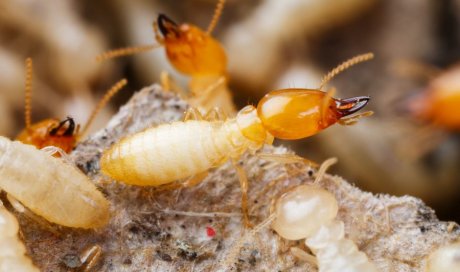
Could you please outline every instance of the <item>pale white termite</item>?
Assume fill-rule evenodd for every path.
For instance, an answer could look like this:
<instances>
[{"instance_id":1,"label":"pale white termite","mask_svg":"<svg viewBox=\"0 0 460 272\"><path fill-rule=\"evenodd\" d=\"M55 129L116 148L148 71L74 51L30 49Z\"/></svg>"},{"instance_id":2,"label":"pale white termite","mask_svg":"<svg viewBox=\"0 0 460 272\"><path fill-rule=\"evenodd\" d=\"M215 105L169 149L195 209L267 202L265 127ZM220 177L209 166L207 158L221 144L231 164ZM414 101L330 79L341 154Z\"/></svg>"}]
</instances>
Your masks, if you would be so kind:
<instances>
[{"instance_id":1,"label":"pale white termite","mask_svg":"<svg viewBox=\"0 0 460 272\"><path fill-rule=\"evenodd\" d=\"M378 271L375 266L364 253L359 250L353 241L344 237L344 222L335 219L338 211L338 205L334 195L323 189L312 185L299 185L283 195L277 200L275 208L275 218L272 227L282 238L290 240L296 240L305 239L305 243L315 255L317 264L320 272L373 272ZM302 252L298 248L294 248L296 255L310 261L309 254Z\"/></svg>"},{"instance_id":2,"label":"pale white termite","mask_svg":"<svg viewBox=\"0 0 460 272\"><path fill-rule=\"evenodd\" d=\"M14 215L7 211L0 201L0 272L40 272L26 255L26 249L24 245L18 237L19 225Z\"/></svg>"},{"instance_id":3,"label":"pale white termite","mask_svg":"<svg viewBox=\"0 0 460 272\"><path fill-rule=\"evenodd\" d=\"M73 166L42 151L38 150L33 146L10 140L0 136L0 188L16 199L33 212L51 222L64 226L80 228L96 228L101 227L107 223L110 216L109 209L109 203L102 194L84 174Z\"/></svg>"},{"instance_id":4,"label":"pale white termite","mask_svg":"<svg viewBox=\"0 0 460 272\"><path fill-rule=\"evenodd\" d=\"M448 272L460 271L460 242L455 243L443 246L437 249L429 255L428 260L427 258L426 272Z\"/></svg>"},{"instance_id":5,"label":"pale white termite","mask_svg":"<svg viewBox=\"0 0 460 272\"><path fill-rule=\"evenodd\" d=\"M203 119L198 111L189 111L190 120L161 125L130 136L117 143L103 153L100 163L101 171L112 178L129 184L147 186L157 186L195 176L183 184L189 186L197 183L209 169L220 165L229 159L236 161L246 151L254 152L262 147L265 143L271 144L274 137L293 140L309 137L336 123L347 124L356 120L356 116L343 118L365 107L370 98L365 96L346 99L332 99L332 92L323 92L318 89L283 89L268 93L259 103L257 107L247 106L237 113L236 118L221 120L207 118ZM322 85L335 75L352 65L372 58L373 54L363 54L355 57L343 63L326 75ZM240 178L243 197L242 202L243 213L247 222L247 181L241 168L236 167Z\"/></svg>"}]
</instances>

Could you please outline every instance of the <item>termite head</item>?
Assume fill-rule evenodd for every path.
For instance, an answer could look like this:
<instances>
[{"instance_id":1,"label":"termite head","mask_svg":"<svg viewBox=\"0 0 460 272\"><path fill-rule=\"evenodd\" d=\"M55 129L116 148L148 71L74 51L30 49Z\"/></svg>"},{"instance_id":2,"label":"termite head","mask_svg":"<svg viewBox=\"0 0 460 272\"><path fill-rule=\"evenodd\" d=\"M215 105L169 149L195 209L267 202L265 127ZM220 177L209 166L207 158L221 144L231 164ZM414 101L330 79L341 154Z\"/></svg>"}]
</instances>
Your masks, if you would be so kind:
<instances>
[{"instance_id":1,"label":"termite head","mask_svg":"<svg viewBox=\"0 0 460 272\"><path fill-rule=\"evenodd\" d=\"M188 75L195 76L225 75L227 63L226 55L220 43L218 42L208 34L196 26L189 24L177 24L166 16L160 13L157 20L157 23L159 31L163 37L160 42L164 44L168 59L175 68L181 72Z\"/></svg>"},{"instance_id":2,"label":"termite head","mask_svg":"<svg viewBox=\"0 0 460 272\"><path fill-rule=\"evenodd\" d=\"M269 134L263 125L260 119L257 115L257 110L254 106L248 105L238 112L236 119L239 128L241 132L245 137L258 144L263 145L264 143L271 144L273 140L273 136Z\"/></svg>"},{"instance_id":3,"label":"termite head","mask_svg":"<svg viewBox=\"0 0 460 272\"><path fill-rule=\"evenodd\" d=\"M75 145L79 127L75 125L74 119L67 117L65 120L61 121L54 119L47 119L32 125L28 128L24 129L15 139L24 143L33 145L40 149L46 146L54 146L63 150L67 153L71 151Z\"/></svg>"},{"instance_id":4,"label":"termite head","mask_svg":"<svg viewBox=\"0 0 460 272\"><path fill-rule=\"evenodd\" d=\"M358 111L364 107L368 102L370 98L366 96L357 97L346 99L336 99L331 97L329 93L313 89L286 89L269 92L265 97L261 99L257 107L257 114L261 121L264 128L276 138L285 139L299 139L311 136L336 123L342 118Z\"/></svg>"}]
</instances>

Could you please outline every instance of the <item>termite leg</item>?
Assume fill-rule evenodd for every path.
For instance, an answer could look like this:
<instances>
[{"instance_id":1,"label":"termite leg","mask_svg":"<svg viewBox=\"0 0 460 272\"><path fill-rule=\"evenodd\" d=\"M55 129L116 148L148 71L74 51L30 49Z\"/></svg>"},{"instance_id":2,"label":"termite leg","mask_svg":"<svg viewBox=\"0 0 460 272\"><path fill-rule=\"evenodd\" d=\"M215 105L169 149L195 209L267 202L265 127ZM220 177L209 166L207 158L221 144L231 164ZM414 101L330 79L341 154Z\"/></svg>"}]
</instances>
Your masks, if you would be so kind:
<instances>
[{"instance_id":1,"label":"termite leg","mask_svg":"<svg viewBox=\"0 0 460 272\"><path fill-rule=\"evenodd\" d=\"M208 173L208 170L204 172L200 173L193 176L182 182L178 182L170 184L166 184L158 187L156 191L174 190L184 188L192 187L198 184L207 177Z\"/></svg>"},{"instance_id":2,"label":"termite leg","mask_svg":"<svg viewBox=\"0 0 460 272\"><path fill-rule=\"evenodd\" d=\"M246 174L244 170L241 166L239 166L237 161L233 160L232 161L234 167L235 167L240 183L241 191L242 195L241 202L241 206L243 217L244 223L247 228L251 228L252 226L249 220L248 198L248 189L249 183Z\"/></svg>"},{"instance_id":3,"label":"termite leg","mask_svg":"<svg viewBox=\"0 0 460 272\"><path fill-rule=\"evenodd\" d=\"M227 119L227 115L219 108L218 107L214 107L214 108L207 112L204 117L204 120L209 121L223 121Z\"/></svg>"},{"instance_id":4,"label":"termite leg","mask_svg":"<svg viewBox=\"0 0 460 272\"><path fill-rule=\"evenodd\" d=\"M166 91L170 91L180 96L181 98L186 99L188 98L188 94L177 84L167 71L162 71L160 74L160 83L162 87L162 89Z\"/></svg>"},{"instance_id":5,"label":"termite leg","mask_svg":"<svg viewBox=\"0 0 460 272\"><path fill-rule=\"evenodd\" d=\"M197 108L191 107L187 109L184 115L183 119L184 123L185 121L194 120L204 120L204 118L200 111Z\"/></svg>"},{"instance_id":6,"label":"termite leg","mask_svg":"<svg viewBox=\"0 0 460 272\"><path fill-rule=\"evenodd\" d=\"M98 263L102 254L102 250L101 246L97 245L93 245L93 246L89 248L81 253L80 258L81 263L86 263L86 265L84 269L83 270L84 272L88 272L92 270Z\"/></svg>"},{"instance_id":7,"label":"termite leg","mask_svg":"<svg viewBox=\"0 0 460 272\"><path fill-rule=\"evenodd\" d=\"M73 162L71 158L65 151L58 147L52 146L46 146L41 149L40 150L52 156L55 154L59 154L60 158L65 162L71 165L73 165Z\"/></svg>"},{"instance_id":8,"label":"termite leg","mask_svg":"<svg viewBox=\"0 0 460 272\"><path fill-rule=\"evenodd\" d=\"M263 153L259 153L255 155L264 160L275 162L283 164L300 163L304 163L308 164L312 167L318 168L319 164L311 160L302 157L295 154L283 154Z\"/></svg>"},{"instance_id":9,"label":"termite leg","mask_svg":"<svg viewBox=\"0 0 460 272\"><path fill-rule=\"evenodd\" d=\"M59 231L48 222L41 217L36 215L23 206L19 201L9 194L6 194L7 198L12 207L18 212L22 214L31 220L35 222L52 233L58 236L60 236L60 235Z\"/></svg>"},{"instance_id":10,"label":"termite leg","mask_svg":"<svg viewBox=\"0 0 460 272\"><path fill-rule=\"evenodd\" d=\"M304 261L313 265L316 267L318 267L318 265L316 257L312 255L297 247L291 247L290 250L291 254L300 260Z\"/></svg>"}]
</instances>

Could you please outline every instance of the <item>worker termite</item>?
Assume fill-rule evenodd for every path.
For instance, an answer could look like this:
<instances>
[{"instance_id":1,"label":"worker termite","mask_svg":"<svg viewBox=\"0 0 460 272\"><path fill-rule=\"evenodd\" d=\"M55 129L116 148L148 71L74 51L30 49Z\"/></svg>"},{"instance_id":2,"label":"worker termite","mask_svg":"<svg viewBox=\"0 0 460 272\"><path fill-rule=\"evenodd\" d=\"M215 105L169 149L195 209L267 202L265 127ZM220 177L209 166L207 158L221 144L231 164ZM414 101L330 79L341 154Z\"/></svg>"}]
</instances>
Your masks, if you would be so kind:
<instances>
[{"instance_id":1,"label":"worker termite","mask_svg":"<svg viewBox=\"0 0 460 272\"><path fill-rule=\"evenodd\" d=\"M430 254L427 259L426 272L435 272L456 271L460 271L460 243L456 242L458 243L453 243L448 245L442 246Z\"/></svg>"},{"instance_id":2,"label":"worker termite","mask_svg":"<svg viewBox=\"0 0 460 272\"><path fill-rule=\"evenodd\" d=\"M270 92L260 101L257 107L250 105L242 109L235 118L224 120L216 120L215 112L210 112L203 118L198 110L190 109L185 116L185 121L161 125L127 137L104 152L100 161L101 171L112 178L129 184L145 186L157 186L188 178L181 186L191 186L201 181L210 169L218 166L230 159L236 167L242 190L242 206L245 222L248 223L247 204L248 181L242 168L235 163L246 151L254 153L266 144L272 144L274 137L291 140L309 137L336 123L351 124L366 113L348 117L362 108L368 103L369 97L365 96L343 99L332 99L333 91L323 92L318 89L285 89ZM373 54L363 54L350 59L331 71L323 80L322 86L335 75L352 65L372 58ZM178 184L170 184L165 187L176 188Z\"/></svg>"},{"instance_id":3,"label":"worker termite","mask_svg":"<svg viewBox=\"0 0 460 272\"><path fill-rule=\"evenodd\" d=\"M272 228L283 238L289 240L298 240L305 239L305 243L315 255L316 259L306 252L296 247L291 248L292 253L305 261L316 263L320 272L339 272L343 271L364 272L378 271L375 266L364 253L360 251L352 240L345 238L344 227L344 223L336 219L338 211L338 204L333 194L315 185L300 185L293 188L281 196L276 202L274 212L275 218L272 224ZM325 172L324 167L329 166L331 161L326 161L321 167L319 172ZM322 179L319 174L316 179Z\"/></svg>"},{"instance_id":4,"label":"worker termite","mask_svg":"<svg viewBox=\"0 0 460 272\"><path fill-rule=\"evenodd\" d=\"M25 117L25 122L26 126L24 130L19 133L16 139L24 143L33 145L40 149L47 146L54 146L59 148L68 153L74 148L78 140L82 138L86 133L95 117L110 99L114 95L124 86L127 84L127 80L123 79L119 81L109 89L102 99L99 102L91 114L83 129L80 134L78 124L76 127L74 120L69 117L62 121L55 119L46 119L34 124L31 123L31 106L32 78L33 68L32 59L28 58L26 61L26 72Z\"/></svg>"},{"instance_id":5,"label":"worker termite","mask_svg":"<svg viewBox=\"0 0 460 272\"><path fill-rule=\"evenodd\" d=\"M0 245L1 243L0 252L0 270L5 272L10 271L39 272L39 269L35 267L31 260L26 255L26 249L25 247L18 237L19 226L15 216L9 213L0 201Z\"/></svg>"},{"instance_id":6,"label":"worker termite","mask_svg":"<svg viewBox=\"0 0 460 272\"><path fill-rule=\"evenodd\" d=\"M106 224L109 218L109 203L86 176L76 168L45 152L37 149L33 146L10 140L0 136L0 188L16 199L33 212L51 222L64 226L80 228L98 228Z\"/></svg>"},{"instance_id":7,"label":"worker termite","mask_svg":"<svg viewBox=\"0 0 460 272\"><path fill-rule=\"evenodd\" d=\"M138 53L151 50L160 46L164 46L168 60L177 70L191 77L189 84L189 95L186 95L186 99L192 106L208 110L217 107L227 114L235 114L236 110L232 100L232 96L227 86L227 59L226 54L221 44L211 36L211 34L216 25L224 6L225 0L219 0L213 17L206 31L201 30L200 28L191 24L177 24L163 14L159 15L156 22L153 23L155 35L158 45L153 45L123 48L106 52L96 57L99 61ZM167 90L175 90L182 93L175 84L172 83L167 75L162 73L163 88Z\"/></svg>"}]
</instances>

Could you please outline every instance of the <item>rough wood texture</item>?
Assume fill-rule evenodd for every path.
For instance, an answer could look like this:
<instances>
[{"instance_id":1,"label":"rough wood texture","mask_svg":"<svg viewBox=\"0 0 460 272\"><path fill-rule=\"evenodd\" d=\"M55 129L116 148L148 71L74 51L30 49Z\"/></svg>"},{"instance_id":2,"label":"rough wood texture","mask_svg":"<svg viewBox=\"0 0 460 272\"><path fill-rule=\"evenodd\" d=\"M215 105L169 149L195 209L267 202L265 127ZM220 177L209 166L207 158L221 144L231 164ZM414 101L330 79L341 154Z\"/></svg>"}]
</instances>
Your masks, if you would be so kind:
<instances>
[{"instance_id":1,"label":"rough wood texture","mask_svg":"<svg viewBox=\"0 0 460 272\"><path fill-rule=\"evenodd\" d=\"M100 271L211 271L222 270L255 271L317 271L313 266L295 260L287 250L288 244L280 240L275 233L266 227L256 234L246 233L241 223L240 208L240 190L235 171L229 163L213 171L204 182L193 188L157 193L154 188L129 186L111 180L99 174L98 161L102 151L122 137L161 123L180 120L187 104L170 94L163 92L155 85L141 90L114 116L106 128L93 135L79 145L71 155L76 164L94 180L112 203L113 216L107 228L95 231L86 231L61 228L55 233L22 215L18 215L29 252L35 263L44 271L68 271L71 267L83 268L78 257L84 249L96 244L102 246L103 254L95 270ZM433 249L457 239L460 232L457 224L438 221L433 211L418 199L407 196L401 198L384 195L376 196L359 190L339 177L327 175L319 184L337 196L340 207L338 219L345 221L346 232L382 271L423 271L426 257ZM264 161L256 157L247 155L242 158L241 163L250 178L250 206L251 220L255 225L267 219L272 199L287 188L302 183L312 183L315 171L305 164L285 165ZM286 153L291 151L281 147L266 147L264 152ZM206 227L212 227L216 232L215 237L209 237Z\"/></svg>"}]
</instances>

